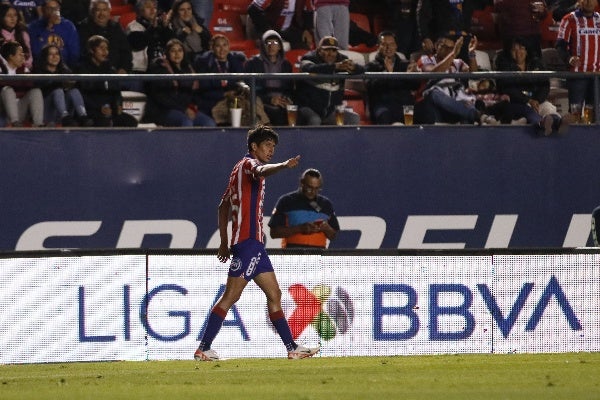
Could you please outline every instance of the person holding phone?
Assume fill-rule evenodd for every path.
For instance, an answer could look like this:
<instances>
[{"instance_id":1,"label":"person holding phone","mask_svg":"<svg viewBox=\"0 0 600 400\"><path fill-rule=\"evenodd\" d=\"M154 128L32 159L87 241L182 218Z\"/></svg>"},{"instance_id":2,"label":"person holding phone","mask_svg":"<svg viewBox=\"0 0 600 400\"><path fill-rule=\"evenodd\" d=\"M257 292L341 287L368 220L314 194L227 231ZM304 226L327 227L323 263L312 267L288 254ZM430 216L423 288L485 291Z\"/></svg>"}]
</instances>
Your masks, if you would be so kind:
<instances>
[{"instance_id":1,"label":"person holding phone","mask_svg":"<svg viewBox=\"0 0 600 400\"><path fill-rule=\"evenodd\" d=\"M313 167L304 171L301 176L299 189L281 196L277 202L269 223L271 239L282 238L282 248L327 248L327 240L334 240L340 229L338 221L331 201L326 197L319 194L322 189L323 181L321 173Z\"/></svg>"}]
</instances>

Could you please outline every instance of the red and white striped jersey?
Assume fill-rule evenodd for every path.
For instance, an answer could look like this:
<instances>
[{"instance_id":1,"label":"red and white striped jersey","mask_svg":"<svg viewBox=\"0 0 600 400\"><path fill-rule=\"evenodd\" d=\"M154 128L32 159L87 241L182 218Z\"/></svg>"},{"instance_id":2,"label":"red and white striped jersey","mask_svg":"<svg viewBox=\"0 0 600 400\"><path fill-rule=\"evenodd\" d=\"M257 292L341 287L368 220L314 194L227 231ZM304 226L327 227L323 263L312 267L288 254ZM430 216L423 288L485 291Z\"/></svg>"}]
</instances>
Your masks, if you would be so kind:
<instances>
[{"instance_id":1,"label":"red and white striped jersey","mask_svg":"<svg viewBox=\"0 0 600 400\"><path fill-rule=\"evenodd\" d=\"M262 220L263 218L263 208L265 188L265 177L256 177L255 172L256 168L262 164L256 159L248 154L236 164L231 172L228 185L222 197L222 202L230 202L232 213L232 231L231 246L250 238L255 239L264 244Z\"/></svg>"},{"instance_id":2,"label":"red and white striped jersey","mask_svg":"<svg viewBox=\"0 0 600 400\"><path fill-rule=\"evenodd\" d=\"M571 65L571 70L577 72L595 72L600 71L600 13L596 12L590 17L585 17L579 9L564 16L560 23L557 40L564 40L567 44L567 49L570 55L579 57L581 61L580 65L573 67Z\"/></svg>"}]
</instances>

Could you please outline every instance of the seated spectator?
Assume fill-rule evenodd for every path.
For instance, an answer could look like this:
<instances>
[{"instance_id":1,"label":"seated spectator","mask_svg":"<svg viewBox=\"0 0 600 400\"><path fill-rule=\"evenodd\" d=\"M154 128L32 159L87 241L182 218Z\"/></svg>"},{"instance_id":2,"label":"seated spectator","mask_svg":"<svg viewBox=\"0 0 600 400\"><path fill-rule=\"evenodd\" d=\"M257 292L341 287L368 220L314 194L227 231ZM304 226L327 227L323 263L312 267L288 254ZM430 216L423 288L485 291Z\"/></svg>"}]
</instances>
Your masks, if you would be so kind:
<instances>
[{"instance_id":1,"label":"seated spectator","mask_svg":"<svg viewBox=\"0 0 600 400\"><path fill-rule=\"evenodd\" d=\"M246 56L242 52L230 51L230 43L228 38L221 34L216 34L211 38L210 49L196 60L194 69L199 73L243 73L246 60ZM237 91L240 87L238 81L227 79L211 80L205 79L199 81L199 89L197 103L200 111L208 115L212 115L212 109L218 102L224 100L226 93Z\"/></svg>"},{"instance_id":2,"label":"seated spectator","mask_svg":"<svg viewBox=\"0 0 600 400\"><path fill-rule=\"evenodd\" d=\"M30 36L21 13L19 13L16 7L10 4L2 3L0 6L0 29L1 35L0 39L2 43L10 41L15 41L22 45L25 56L25 67L31 70L33 65L33 58L31 52Z\"/></svg>"},{"instance_id":3,"label":"seated spectator","mask_svg":"<svg viewBox=\"0 0 600 400\"><path fill-rule=\"evenodd\" d=\"M87 112L94 121L95 126L104 127L116 126L127 127L133 127L137 126L137 120L132 116L123 111L123 101L119 82L115 80L87 80L81 82L80 89L83 95ZM109 41L105 38L98 35L94 35L88 39L86 46L86 52L87 56L81 66L79 73L84 74L103 75L116 74L117 70L111 63L109 57Z\"/></svg>"},{"instance_id":4,"label":"seated spectator","mask_svg":"<svg viewBox=\"0 0 600 400\"><path fill-rule=\"evenodd\" d=\"M273 0L253 0L250 4L248 8L249 23L255 37L262 38L265 32L272 30L277 31L285 41L289 42L292 49L312 49L314 44L314 40L312 32L313 28L313 8L311 0L290 0L285 2Z\"/></svg>"},{"instance_id":5,"label":"seated spectator","mask_svg":"<svg viewBox=\"0 0 600 400\"><path fill-rule=\"evenodd\" d=\"M211 37L210 31L205 25L205 21L201 19L196 19L193 13L191 0L176 0L173 4L171 15L171 28L177 38L183 43L186 55L189 61L193 62L198 57L208 50Z\"/></svg>"},{"instance_id":6,"label":"seated spectator","mask_svg":"<svg viewBox=\"0 0 600 400\"><path fill-rule=\"evenodd\" d=\"M499 124L501 120L508 120L510 123L510 116L507 116L507 110L510 100L509 96L498 93L494 79L485 78L476 83L476 87L472 91L476 98L475 103L475 108L481 112L481 121L482 125L495 125Z\"/></svg>"},{"instance_id":7,"label":"seated spectator","mask_svg":"<svg viewBox=\"0 0 600 400\"><path fill-rule=\"evenodd\" d=\"M336 106L342 105L343 101L345 80L341 76L364 73L364 67L355 63L346 56L340 53L337 39L327 35L320 41L317 49L306 54L301 59L301 71L313 74L327 74L340 76L340 78L333 78L302 80L297 82L296 98L299 106L298 115L298 125L332 125L336 123ZM355 112L346 109L344 113L344 125L358 125L361 117Z\"/></svg>"},{"instance_id":8,"label":"seated spectator","mask_svg":"<svg viewBox=\"0 0 600 400\"><path fill-rule=\"evenodd\" d=\"M287 113L286 106L293 103L292 97L293 89L293 80L280 80L270 79L268 80L257 80L256 87L256 94L262 101L264 109L272 125L287 125ZM245 67L245 71L249 73L292 73L292 67L290 63L284 56L283 44L281 36L275 30L269 30L264 33L261 44L261 52L248 60Z\"/></svg>"},{"instance_id":9,"label":"seated spectator","mask_svg":"<svg viewBox=\"0 0 600 400\"><path fill-rule=\"evenodd\" d=\"M6 0L2 2L13 5L22 16L25 24L29 24L31 22L36 20L42 16L42 6L45 0L29 0L25 1L21 0Z\"/></svg>"},{"instance_id":10,"label":"seated spectator","mask_svg":"<svg viewBox=\"0 0 600 400\"><path fill-rule=\"evenodd\" d=\"M146 111L152 121L159 125L184 127L201 126L217 126L212 118L198 110L194 102L194 95L199 86L197 80L172 79L174 80L153 80L148 83L148 100ZM148 70L153 74L178 74L195 73L185 55L183 43L177 39L172 39L167 43L165 57L155 59Z\"/></svg>"},{"instance_id":11,"label":"seated spectator","mask_svg":"<svg viewBox=\"0 0 600 400\"><path fill-rule=\"evenodd\" d=\"M31 39L32 52L34 59L39 56L42 48L47 44L55 44L61 49L61 56L65 63L72 68L76 67L79 61L80 55L80 49L79 36L75 27L72 22L62 17L60 13L61 5L60 0L44 0L43 11L42 17L30 23L28 29Z\"/></svg>"},{"instance_id":12,"label":"seated spectator","mask_svg":"<svg viewBox=\"0 0 600 400\"><path fill-rule=\"evenodd\" d=\"M369 101L370 115L373 122L377 124L389 125L396 122L400 122L404 123L403 105L414 105L414 98L412 91L418 89L418 82L395 79L369 79L367 86ZM397 46L396 37L394 33L390 31L384 31L378 35L378 50L374 60L369 63L366 68L366 72L406 72L409 62L400 58L397 52Z\"/></svg>"},{"instance_id":13,"label":"seated spectator","mask_svg":"<svg viewBox=\"0 0 600 400\"><path fill-rule=\"evenodd\" d=\"M513 120L524 118L540 132L547 136L554 132L565 133L568 129L571 117L569 113L563 119L556 111L556 107L547 100L550 89L550 85L547 79L541 80L533 79L501 79L497 80L499 92L510 97L510 104L508 108L508 116L500 122L507 123L508 119ZM496 66L497 71L538 71L544 69L539 58L529 57L526 41L516 38L512 43L509 56L498 57L499 61Z\"/></svg>"},{"instance_id":14,"label":"seated spectator","mask_svg":"<svg viewBox=\"0 0 600 400\"><path fill-rule=\"evenodd\" d=\"M93 120L88 117L83 98L75 82L67 81L41 81L36 84L42 91L44 99L44 119L47 126L53 126L59 123L63 126L81 126L88 127L93 126ZM34 73L41 74L71 74L72 72L62 59L59 47L54 44L48 44L42 48L40 55L35 64Z\"/></svg>"},{"instance_id":15,"label":"seated spectator","mask_svg":"<svg viewBox=\"0 0 600 400\"><path fill-rule=\"evenodd\" d=\"M415 112L415 121L422 123L459 123L472 124L479 121L480 114L475 107L475 96L469 93L459 80L452 78L436 79L427 82L418 101ZM421 56L417 63L417 70L424 72L443 72L452 73L476 71L477 67L475 56L475 50L478 42L474 36L469 44L469 66L459 57L465 37L461 36L455 41L453 36L444 36L436 41L436 53L430 56L426 54Z\"/></svg>"},{"instance_id":16,"label":"seated spectator","mask_svg":"<svg viewBox=\"0 0 600 400\"><path fill-rule=\"evenodd\" d=\"M2 107L4 111L7 126L12 127L22 127L29 114L33 127L39 127L43 126L43 121L44 113L42 91L38 88L34 87L33 82L29 80L21 81L8 81L1 84L0 95ZM22 46L17 42L6 42L0 48L0 55L2 58L0 65L1 72L6 75L29 74L30 72L25 66L25 55Z\"/></svg>"},{"instance_id":17,"label":"seated spectator","mask_svg":"<svg viewBox=\"0 0 600 400\"><path fill-rule=\"evenodd\" d=\"M87 18L80 22L78 26L81 48L85 49L89 38L96 35L106 38L110 44L110 64L116 69L116 73L121 74L125 74L131 72L132 68L132 51L124 31L121 27L119 23L111 19L111 4L109 0L91 0L89 14ZM88 53L82 52L82 61L88 57ZM126 81L124 85L124 89L128 86Z\"/></svg>"},{"instance_id":18,"label":"seated spectator","mask_svg":"<svg viewBox=\"0 0 600 400\"><path fill-rule=\"evenodd\" d=\"M132 72L137 73L146 73L149 65L153 61L158 58L163 58L165 54L165 47L167 42L174 37L174 33L168 26L168 21L164 14L158 15L156 0L139 0L136 5L136 11L137 15L136 19L128 24L126 28L127 37L132 50Z\"/></svg>"}]
</instances>

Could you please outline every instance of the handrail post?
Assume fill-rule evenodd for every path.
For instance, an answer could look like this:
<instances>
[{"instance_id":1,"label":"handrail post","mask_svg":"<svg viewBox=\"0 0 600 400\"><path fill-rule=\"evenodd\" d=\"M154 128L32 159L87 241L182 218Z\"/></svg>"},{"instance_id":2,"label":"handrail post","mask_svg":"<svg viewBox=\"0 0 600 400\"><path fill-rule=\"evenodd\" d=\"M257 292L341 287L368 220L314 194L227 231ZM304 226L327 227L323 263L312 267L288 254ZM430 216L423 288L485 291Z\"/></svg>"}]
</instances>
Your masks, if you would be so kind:
<instances>
[{"instance_id":1,"label":"handrail post","mask_svg":"<svg viewBox=\"0 0 600 400\"><path fill-rule=\"evenodd\" d=\"M252 126L256 126L256 77L253 75L251 78L250 84L251 98L251 108L250 106L252 116L251 119Z\"/></svg>"},{"instance_id":2,"label":"handrail post","mask_svg":"<svg viewBox=\"0 0 600 400\"><path fill-rule=\"evenodd\" d=\"M594 78L594 123L598 124L600 121L599 109L600 91L600 82L599 78L597 74L595 74L593 80Z\"/></svg>"}]
</instances>

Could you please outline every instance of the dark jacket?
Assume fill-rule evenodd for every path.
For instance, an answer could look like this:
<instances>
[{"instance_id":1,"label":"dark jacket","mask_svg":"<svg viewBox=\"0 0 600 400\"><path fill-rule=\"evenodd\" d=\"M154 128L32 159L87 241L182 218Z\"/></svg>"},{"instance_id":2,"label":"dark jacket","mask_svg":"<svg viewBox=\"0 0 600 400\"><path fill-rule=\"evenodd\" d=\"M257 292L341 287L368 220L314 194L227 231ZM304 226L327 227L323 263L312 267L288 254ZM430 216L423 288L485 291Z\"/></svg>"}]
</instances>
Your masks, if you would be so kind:
<instances>
[{"instance_id":1,"label":"dark jacket","mask_svg":"<svg viewBox=\"0 0 600 400\"><path fill-rule=\"evenodd\" d=\"M197 81L187 80L168 80L154 80L149 82L146 91L148 99L146 114L149 120L160 125L166 125L164 118L167 110L176 110L184 112L193 101L195 92L194 85ZM181 69L177 69L165 59L157 59L149 65L148 72L152 74L176 74L193 73L194 71L188 64L182 65Z\"/></svg>"},{"instance_id":2,"label":"dark jacket","mask_svg":"<svg viewBox=\"0 0 600 400\"><path fill-rule=\"evenodd\" d=\"M267 58L266 53L265 42L266 38L264 36L269 35L279 38L279 42L282 43L282 40L279 34L272 30L265 33L263 37L260 54L254 56L249 59L245 66L245 72L252 73L292 73L292 65L284 56L283 46L280 46L280 50L277 62L273 63ZM260 97L264 104L270 104L271 98L276 95L281 95L292 99L293 90L294 84L292 80L261 80L256 80L256 94Z\"/></svg>"},{"instance_id":3,"label":"dark jacket","mask_svg":"<svg viewBox=\"0 0 600 400\"><path fill-rule=\"evenodd\" d=\"M301 59L301 71L313 74L322 74L331 75L331 77L323 78L318 78L314 77L309 80L301 80L297 81L296 99L299 106L309 107L323 118L330 114L334 111L336 105L342 104L344 92L345 79L336 77L332 75L347 76L347 74L336 73L335 65L326 63L318 54L318 50L314 50L304 55ZM354 74L362 74L365 70L363 66L357 64ZM338 52L336 62L344 61L348 57Z\"/></svg>"},{"instance_id":4,"label":"dark jacket","mask_svg":"<svg viewBox=\"0 0 600 400\"><path fill-rule=\"evenodd\" d=\"M369 106L373 109L376 105L392 103L397 104L414 104L414 97L410 92L418 89L420 85L419 81L415 80L387 79L370 79L367 83L367 87L369 99ZM382 72L386 71L385 67L384 58L378 53L372 61L366 67L366 72ZM403 60L396 54L394 62L393 72L407 72L408 61Z\"/></svg>"},{"instance_id":5,"label":"dark jacket","mask_svg":"<svg viewBox=\"0 0 600 400\"><path fill-rule=\"evenodd\" d=\"M92 19L88 17L78 25L78 29L81 45L82 62L88 57L86 44L88 39L94 35L100 35L106 38L109 42L109 57L111 65L117 70L122 69L131 73L132 65L132 50L130 46L125 33L119 24L113 21L109 21L106 27L101 27L94 23Z\"/></svg>"},{"instance_id":6,"label":"dark jacket","mask_svg":"<svg viewBox=\"0 0 600 400\"><path fill-rule=\"evenodd\" d=\"M132 31L127 36L130 46L133 51L140 51L146 48L149 62L150 62L164 55L166 43L175 36L173 31L167 27L165 27L159 22L157 26L153 26L151 22L143 18L138 16L136 21L146 29L143 31Z\"/></svg>"},{"instance_id":7,"label":"dark jacket","mask_svg":"<svg viewBox=\"0 0 600 400\"><path fill-rule=\"evenodd\" d=\"M526 104L531 99L537 100L540 103L546 101L550 90L549 80L523 79L497 79L497 85L499 93L509 95L511 103L517 103ZM496 66L496 70L501 71L520 71L513 59L508 55L500 54L497 59ZM538 58L527 59L526 71L535 71L544 70L542 63Z\"/></svg>"},{"instance_id":8,"label":"dark jacket","mask_svg":"<svg viewBox=\"0 0 600 400\"><path fill-rule=\"evenodd\" d=\"M228 54L226 63L218 63L213 52L209 51L197 58L193 69L199 73L243 73L246 60L246 56L241 52L232 51ZM199 83L200 87L199 89L197 102L199 109L207 115L211 115L211 111L215 104L224 98L225 92L238 89L238 81L234 80L227 80L213 79L215 80L202 79Z\"/></svg>"},{"instance_id":9,"label":"dark jacket","mask_svg":"<svg viewBox=\"0 0 600 400\"><path fill-rule=\"evenodd\" d=\"M91 116L101 115L100 109L106 104L110 105L114 113L122 104L122 99L120 85L119 81L113 80L86 80L80 82L80 87L85 103L86 108ZM103 75L108 74L116 74L115 68L108 62L97 65L86 58L86 60L82 63L78 73L83 74Z\"/></svg>"},{"instance_id":10,"label":"dark jacket","mask_svg":"<svg viewBox=\"0 0 600 400\"><path fill-rule=\"evenodd\" d=\"M44 97L50 94L54 90L59 88L63 89L67 89L71 88L75 86L75 82L63 81L45 80L35 82L37 83L35 85L41 89ZM61 62L57 67L57 70L54 72L49 71L45 66L41 66L38 62L34 67L32 73L37 74L57 74L61 75L66 74L71 74L72 70L65 64Z\"/></svg>"}]
</instances>

